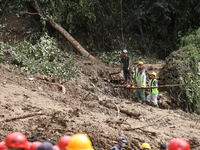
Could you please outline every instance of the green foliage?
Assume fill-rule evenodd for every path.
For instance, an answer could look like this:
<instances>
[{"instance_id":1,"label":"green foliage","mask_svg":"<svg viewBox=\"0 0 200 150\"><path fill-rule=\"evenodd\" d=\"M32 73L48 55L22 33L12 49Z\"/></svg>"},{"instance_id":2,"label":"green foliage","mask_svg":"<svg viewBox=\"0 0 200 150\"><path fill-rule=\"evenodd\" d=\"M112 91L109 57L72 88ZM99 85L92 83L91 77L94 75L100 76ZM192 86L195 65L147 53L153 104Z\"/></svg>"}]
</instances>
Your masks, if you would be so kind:
<instances>
[{"instance_id":1,"label":"green foliage","mask_svg":"<svg viewBox=\"0 0 200 150\"><path fill-rule=\"evenodd\" d=\"M183 37L181 42L182 46L178 51L172 53L169 57L170 61L168 61L168 70L173 70L172 78L173 77L179 78L179 83L181 84L185 84L184 88L176 89L176 93L174 93L174 96L178 98L181 104L182 109L188 112L195 112L199 114L200 114L200 77L198 67L198 62L200 62L200 44L199 40L200 34L200 27L197 31L185 37Z\"/></svg>"},{"instance_id":2,"label":"green foliage","mask_svg":"<svg viewBox=\"0 0 200 150\"><path fill-rule=\"evenodd\" d=\"M0 50L0 59L2 63L6 63L15 65L13 69L20 69L21 72L25 72L27 73L34 74L38 73L45 74L51 77L58 76L56 77L60 77L64 80L67 80L74 76L77 73L76 68L74 65L74 61L70 58L67 63L64 58L68 57L68 54L63 52L58 49L56 40L52 38L51 38L46 34L45 33L35 45L33 45L29 42L25 41L16 44L16 46L11 46L2 42L0 42L1 47ZM10 58L7 57L9 56Z\"/></svg>"},{"instance_id":3,"label":"green foliage","mask_svg":"<svg viewBox=\"0 0 200 150\"><path fill-rule=\"evenodd\" d=\"M122 21L125 45L126 49L139 49L143 54L145 51L144 43L141 42L141 36L140 29L143 29L145 40L149 49L150 55L154 55L160 58L164 58L179 47L180 37L198 28L200 20L200 5L199 0L147 0L143 1L139 0L124 0L122 4L122 10L123 16ZM121 32L121 5L119 0L66 0L34 0L42 11L40 18L41 23L45 32L49 29L46 24L48 20L53 20L58 23L74 36L82 37L88 51L97 51L104 52L102 51L110 52L123 49L124 47ZM27 3L31 0L16 0L12 1L8 1L9 10L19 16L24 15L22 11L28 11L30 5ZM60 38L58 34L56 36Z\"/></svg>"}]
</instances>

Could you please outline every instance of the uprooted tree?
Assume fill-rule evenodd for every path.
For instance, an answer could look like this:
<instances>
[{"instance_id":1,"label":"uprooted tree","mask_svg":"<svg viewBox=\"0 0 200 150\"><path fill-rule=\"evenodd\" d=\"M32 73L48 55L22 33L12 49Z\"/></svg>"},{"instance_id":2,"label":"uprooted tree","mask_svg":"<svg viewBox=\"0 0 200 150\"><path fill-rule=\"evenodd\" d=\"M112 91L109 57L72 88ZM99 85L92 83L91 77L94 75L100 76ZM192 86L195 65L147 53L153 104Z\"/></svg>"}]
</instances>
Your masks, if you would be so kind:
<instances>
[{"instance_id":1,"label":"uprooted tree","mask_svg":"<svg viewBox=\"0 0 200 150\"><path fill-rule=\"evenodd\" d=\"M73 46L80 54L91 60L96 60L96 58L94 57L85 50L71 35L63 28L59 25L53 21L49 20L49 24L64 36ZM40 14L42 14L42 12L38 6L33 2L35 1L31 1L30 3L33 8Z\"/></svg>"}]
</instances>

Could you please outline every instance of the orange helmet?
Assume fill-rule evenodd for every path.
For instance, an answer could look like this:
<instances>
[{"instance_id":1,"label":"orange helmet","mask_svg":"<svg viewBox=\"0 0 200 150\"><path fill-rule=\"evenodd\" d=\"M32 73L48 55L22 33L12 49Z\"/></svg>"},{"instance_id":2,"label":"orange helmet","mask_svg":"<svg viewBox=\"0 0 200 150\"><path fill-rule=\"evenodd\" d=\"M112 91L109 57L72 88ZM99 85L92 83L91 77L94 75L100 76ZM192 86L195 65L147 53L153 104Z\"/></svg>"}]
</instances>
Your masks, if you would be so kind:
<instances>
[{"instance_id":1,"label":"orange helmet","mask_svg":"<svg viewBox=\"0 0 200 150\"><path fill-rule=\"evenodd\" d=\"M5 150L5 141L1 141L3 142L0 142L0 150Z\"/></svg>"},{"instance_id":2,"label":"orange helmet","mask_svg":"<svg viewBox=\"0 0 200 150\"><path fill-rule=\"evenodd\" d=\"M67 146L71 138L71 136L70 136L64 135L66 136L61 137L59 141L58 146L60 149L66 149Z\"/></svg>"},{"instance_id":3,"label":"orange helmet","mask_svg":"<svg viewBox=\"0 0 200 150\"><path fill-rule=\"evenodd\" d=\"M36 150L39 145L42 143L38 141L37 142L33 142L29 150Z\"/></svg>"},{"instance_id":4,"label":"orange helmet","mask_svg":"<svg viewBox=\"0 0 200 150\"><path fill-rule=\"evenodd\" d=\"M73 135L69 142L67 147L66 150L94 150L92 146L91 142L87 135L83 134L77 134Z\"/></svg>"},{"instance_id":5,"label":"orange helmet","mask_svg":"<svg viewBox=\"0 0 200 150\"><path fill-rule=\"evenodd\" d=\"M181 138L175 138L171 140L169 145L168 148L170 150L190 150L190 144L185 140Z\"/></svg>"},{"instance_id":6,"label":"orange helmet","mask_svg":"<svg viewBox=\"0 0 200 150\"><path fill-rule=\"evenodd\" d=\"M19 132L15 132L8 134L6 137L5 144L6 142L6 147L11 148L22 148L26 149L28 145L27 139L25 135Z\"/></svg>"}]
</instances>

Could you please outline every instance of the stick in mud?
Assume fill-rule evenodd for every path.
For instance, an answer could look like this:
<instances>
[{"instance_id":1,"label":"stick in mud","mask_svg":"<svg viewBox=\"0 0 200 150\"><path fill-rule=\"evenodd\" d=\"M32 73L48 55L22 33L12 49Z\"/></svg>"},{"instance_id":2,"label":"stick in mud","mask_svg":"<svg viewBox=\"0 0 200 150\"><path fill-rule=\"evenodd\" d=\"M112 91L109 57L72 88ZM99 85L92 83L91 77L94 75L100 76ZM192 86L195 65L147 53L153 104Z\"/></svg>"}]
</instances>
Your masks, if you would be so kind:
<instances>
[{"instance_id":1,"label":"stick in mud","mask_svg":"<svg viewBox=\"0 0 200 150\"><path fill-rule=\"evenodd\" d=\"M25 119L26 118L35 116L39 115L43 115L45 114L41 112L37 112L37 113L28 114L26 115L18 116L14 117L1 120L0 121L1 122L5 122L14 121L20 119Z\"/></svg>"},{"instance_id":2,"label":"stick in mud","mask_svg":"<svg viewBox=\"0 0 200 150\"><path fill-rule=\"evenodd\" d=\"M143 87L134 87L120 86L113 86L113 88L119 88L132 89L149 89L160 88L171 87L175 87L182 86L185 84L178 84L174 85L163 85L157 86Z\"/></svg>"},{"instance_id":3,"label":"stick in mud","mask_svg":"<svg viewBox=\"0 0 200 150\"><path fill-rule=\"evenodd\" d=\"M136 112L128 111L130 110L120 108L118 107L120 112L124 113L130 116L133 116L137 118L140 116L141 116L141 114ZM105 107L117 110L118 109L114 106L110 105L106 102L105 103L101 101L100 100L99 104L105 106Z\"/></svg>"}]
</instances>

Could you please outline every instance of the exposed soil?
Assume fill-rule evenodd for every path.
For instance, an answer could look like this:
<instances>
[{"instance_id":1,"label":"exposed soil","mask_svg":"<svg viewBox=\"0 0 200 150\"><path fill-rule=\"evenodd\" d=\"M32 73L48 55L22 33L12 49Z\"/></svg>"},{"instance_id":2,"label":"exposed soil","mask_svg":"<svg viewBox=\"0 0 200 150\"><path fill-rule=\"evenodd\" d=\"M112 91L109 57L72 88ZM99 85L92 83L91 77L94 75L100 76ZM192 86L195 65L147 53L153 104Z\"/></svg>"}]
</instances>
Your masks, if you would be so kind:
<instances>
[{"instance_id":1,"label":"exposed soil","mask_svg":"<svg viewBox=\"0 0 200 150\"><path fill-rule=\"evenodd\" d=\"M153 149L155 149L162 143L168 144L171 139L175 137L182 137L189 141L192 147L194 147L200 144L200 135L198 122L200 118L198 115L186 113L179 109L175 110L155 108L150 106L144 106L137 102L135 102L131 99L124 98L123 95L113 96L108 95L113 83L102 80L107 77L110 72L118 70L118 68L110 68L101 63L96 64L86 61L80 61L76 64L79 69L79 75L66 83L55 82L55 79L43 80L45 77L37 75L33 76L26 74L15 75L14 71L8 69L8 66L1 66L0 71L0 88L1 92L0 96L1 102L0 108L1 113L0 118L1 123L0 134L0 140L4 140L7 134L14 131L19 131L24 133L30 141L49 141L56 144L61 136L66 134L85 133L89 136L95 149L109 149L116 144L116 139L120 136L127 138L128 144L125 149L140 149L140 145L144 142L149 142ZM124 113L119 113L119 117L116 109L110 109L99 104L100 100L106 102L112 105L114 103L120 108L125 108L131 111L140 113L142 115L137 118L129 116ZM91 94L83 100L83 104L81 106L81 98L91 90ZM66 88L65 95L61 89L61 84ZM23 117L28 114L32 114L32 117L24 118ZM22 116L22 119L18 119L12 120L13 117L17 117ZM93 80L94 76L99 79L97 82ZM101 72L101 68L106 77L103 77ZM39 112L44 113L43 115L35 115ZM153 65L146 65L145 68L151 67ZM130 91L121 91L130 94ZM166 95L163 91L161 94ZM167 101L169 97L166 97Z\"/></svg>"},{"instance_id":2,"label":"exposed soil","mask_svg":"<svg viewBox=\"0 0 200 150\"><path fill-rule=\"evenodd\" d=\"M18 75L7 66L0 66L0 100L0 140L4 140L7 134L14 131L18 131L22 132L27 136L29 141L49 141L56 144L61 136L69 134L70 135L77 133L86 133L90 138L95 149L98 150L109 149L116 144L116 140L120 136L127 138L128 144L124 149L131 150L133 149L138 150L143 142L148 142L153 149L158 149L159 145L163 143L168 144L171 139L175 137L182 137L190 142L192 149L197 148L200 144L199 119L199 115L186 113L181 110L173 103L173 99L165 89L160 89L159 98L158 96L160 108L155 108L147 105L143 106L140 102L135 102L133 96L132 91L125 89L113 88L113 84L124 84L123 74L109 76L109 73L116 72L120 69L107 66L101 62L95 63L88 61L84 61L76 60L76 65L78 69L78 76L65 83L60 83L58 78L50 79L44 76L38 75L33 76L28 74L22 74ZM25 15L18 19L14 16L8 14L7 19L7 26L1 34L1 41L7 42L10 38L12 42L17 39L22 40L27 36L27 32L31 25L35 25L34 18L30 19ZM104 102L110 105L125 109L141 114L140 117L131 116L124 113L118 113L117 109L107 108L99 103ZM148 64L144 65L147 75L154 70L158 74L163 66L162 62L155 64ZM91 92L84 100L83 97L89 92ZM4 24L6 20L1 20L0 23ZM10 35L6 35L5 32L10 32ZM156 77L160 82L160 76ZM36 114L41 112L41 115ZM27 117L28 114L32 117Z\"/></svg>"}]
</instances>

